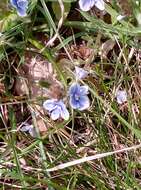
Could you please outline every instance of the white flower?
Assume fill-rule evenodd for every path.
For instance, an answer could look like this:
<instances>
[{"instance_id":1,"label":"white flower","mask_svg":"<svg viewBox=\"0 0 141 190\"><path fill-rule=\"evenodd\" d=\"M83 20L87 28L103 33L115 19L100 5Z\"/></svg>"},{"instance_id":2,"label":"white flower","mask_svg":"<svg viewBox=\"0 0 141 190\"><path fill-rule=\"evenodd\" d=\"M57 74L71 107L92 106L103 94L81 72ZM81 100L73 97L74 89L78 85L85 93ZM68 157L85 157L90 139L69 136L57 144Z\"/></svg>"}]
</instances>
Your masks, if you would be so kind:
<instances>
[{"instance_id":1,"label":"white flower","mask_svg":"<svg viewBox=\"0 0 141 190\"><path fill-rule=\"evenodd\" d=\"M116 97L118 104L122 104L126 102L127 100L127 92L124 90L118 90L116 93Z\"/></svg>"},{"instance_id":2,"label":"white flower","mask_svg":"<svg viewBox=\"0 0 141 190\"><path fill-rule=\"evenodd\" d=\"M105 9L105 5L103 0L79 0L79 5L81 10L84 11L88 11L94 6L96 6L99 10L103 11Z\"/></svg>"}]
</instances>

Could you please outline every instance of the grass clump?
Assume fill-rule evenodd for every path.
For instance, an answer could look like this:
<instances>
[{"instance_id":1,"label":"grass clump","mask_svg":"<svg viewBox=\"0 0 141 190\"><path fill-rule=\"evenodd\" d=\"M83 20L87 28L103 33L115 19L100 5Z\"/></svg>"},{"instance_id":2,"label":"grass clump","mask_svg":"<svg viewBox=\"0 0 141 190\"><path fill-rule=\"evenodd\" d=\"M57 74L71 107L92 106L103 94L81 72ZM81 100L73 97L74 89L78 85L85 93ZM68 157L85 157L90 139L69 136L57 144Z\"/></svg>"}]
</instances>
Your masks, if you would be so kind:
<instances>
[{"instance_id":1,"label":"grass clump","mask_svg":"<svg viewBox=\"0 0 141 190\"><path fill-rule=\"evenodd\" d=\"M108 1L97 1L101 4L96 4L90 5L88 1L83 5L84 1L68 0L42 0L38 1L34 0L24 1L21 8L18 1L8 1L2 0L0 6L0 101L0 189L28 189L71 190L118 190L122 189L141 190L140 170L141 166L140 150L141 146L140 142L141 138L141 101L140 97L141 93L141 61L140 38L141 29L140 24L140 13L141 5L140 1L126 0L125 2L112 0ZM85 5L87 5L87 11Z\"/></svg>"}]
</instances>

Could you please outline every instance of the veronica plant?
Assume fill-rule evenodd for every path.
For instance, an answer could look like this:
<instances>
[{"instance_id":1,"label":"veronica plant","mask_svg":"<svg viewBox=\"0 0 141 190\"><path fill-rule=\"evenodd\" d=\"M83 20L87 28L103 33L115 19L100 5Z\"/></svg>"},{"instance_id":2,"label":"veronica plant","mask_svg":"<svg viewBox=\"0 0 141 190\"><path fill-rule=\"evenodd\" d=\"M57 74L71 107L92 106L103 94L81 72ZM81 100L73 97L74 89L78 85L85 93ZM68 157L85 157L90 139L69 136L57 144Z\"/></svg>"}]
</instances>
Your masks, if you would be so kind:
<instances>
[{"instance_id":1,"label":"veronica plant","mask_svg":"<svg viewBox=\"0 0 141 190\"><path fill-rule=\"evenodd\" d=\"M103 0L79 0L79 5L81 10L84 11L88 11L94 6L96 6L99 10L103 11L105 9L104 2Z\"/></svg>"},{"instance_id":2,"label":"veronica plant","mask_svg":"<svg viewBox=\"0 0 141 190\"><path fill-rule=\"evenodd\" d=\"M26 16L28 14L26 13L28 6L28 0L10 0L11 5L15 8L16 8L17 14L22 17Z\"/></svg>"},{"instance_id":3,"label":"veronica plant","mask_svg":"<svg viewBox=\"0 0 141 190\"><path fill-rule=\"evenodd\" d=\"M77 109L81 111L86 109L90 106L90 102L88 96L87 97L88 91L88 86L81 86L81 85L77 83L73 83L70 87L69 89L70 105L73 109Z\"/></svg>"},{"instance_id":4,"label":"veronica plant","mask_svg":"<svg viewBox=\"0 0 141 190\"><path fill-rule=\"evenodd\" d=\"M69 113L66 107L66 106L62 100L52 99L48 99L50 100L46 100L43 104L44 110L45 108L48 112L49 110L50 115L52 119L52 120L56 120L60 118L64 118L62 119L67 120L69 119Z\"/></svg>"}]
</instances>

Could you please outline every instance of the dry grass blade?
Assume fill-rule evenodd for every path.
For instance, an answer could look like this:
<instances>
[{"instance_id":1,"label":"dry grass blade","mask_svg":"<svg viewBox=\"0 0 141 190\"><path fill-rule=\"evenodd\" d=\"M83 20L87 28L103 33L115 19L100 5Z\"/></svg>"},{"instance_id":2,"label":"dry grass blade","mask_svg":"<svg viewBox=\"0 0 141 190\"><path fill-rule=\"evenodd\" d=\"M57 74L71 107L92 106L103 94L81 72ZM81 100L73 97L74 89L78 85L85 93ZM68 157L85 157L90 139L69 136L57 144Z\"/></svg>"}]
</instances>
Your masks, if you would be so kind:
<instances>
[{"instance_id":1,"label":"dry grass blade","mask_svg":"<svg viewBox=\"0 0 141 190\"><path fill-rule=\"evenodd\" d=\"M83 157L83 158L72 161L58 165L52 168L48 169L48 172L55 171L67 168L71 166L76 166L74 165L82 164L82 163L94 160L102 158L115 154L127 151L134 150L140 148L141 148L141 144L137 145L130 147L125 148L110 152L103 153L94 155L93 156Z\"/></svg>"}]
</instances>

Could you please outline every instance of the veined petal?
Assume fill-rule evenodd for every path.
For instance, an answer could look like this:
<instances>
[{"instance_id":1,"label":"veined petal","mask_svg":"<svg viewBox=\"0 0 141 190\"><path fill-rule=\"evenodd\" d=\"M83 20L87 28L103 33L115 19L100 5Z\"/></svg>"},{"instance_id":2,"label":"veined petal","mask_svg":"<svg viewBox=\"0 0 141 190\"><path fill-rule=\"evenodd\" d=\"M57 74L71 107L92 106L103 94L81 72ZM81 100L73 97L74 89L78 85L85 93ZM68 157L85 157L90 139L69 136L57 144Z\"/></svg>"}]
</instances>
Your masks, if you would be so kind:
<instances>
[{"instance_id":1,"label":"veined petal","mask_svg":"<svg viewBox=\"0 0 141 190\"><path fill-rule=\"evenodd\" d=\"M60 111L61 116L64 120L68 120L69 118L69 113L67 109L65 108L61 109L61 113Z\"/></svg>"},{"instance_id":2,"label":"veined petal","mask_svg":"<svg viewBox=\"0 0 141 190\"><path fill-rule=\"evenodd\" d=\"M11 5L16 8L17 8L17 0L10 0Z\"/></svg>"},{"instance_id":3,"label":"veined petal","mask_svg":"<svg viewBox=\"0 0 141 190\"><path fill-rule=\"evenodd\" d=\"M86 109L89 108L90 104L90 102L88 96L81 96L79 102L80 104L78 109L81 111Z\"/></svg>"},{"instance_id":4,"label":"veined petal","mask_svg":"<svg viewBox=\"0 0 141 190\"><path fill-rule=\"evenodd\" d=\"M79 100L76 100L75 97L70 97L70 98L69 102L71 107L74 109L79 109L80 105L79 104Z\"/></svg>"},{"instance_id":5,"label":"veined petal","mask_svg":"<svg viewBox=\"0 0 141 190\"><path fill-rule=\"evenodd\" d=\"M88 86L81 86L79 92L80 90L80 95L82 96L88 94Z\"/></svg>"},{"instance_id":6,"label":"veined petal","mask_svg":"<svg viewBox=\"0 0 141 190\"><path fill-rule=\"evenodd\" d=\"M26 11L28 7L28 0L10 0L11 5L15 8L16 8L17 12L19 16L23 17L27 15Z\"/></svg>"},{"instance_id":7,"label":"veined petal","mask_svg":"<svg viewBox=\"0 0 141 190\"><path fill-rule=\"evenodd\" d=\"M32 127L33 129L33 125L26 124L20 128L20 131L25 132L29 131Z\"/></svg>"},{"instance_id":8,"label":"veined petal","mask_svg":"<svg viewBox=\"0 0 141 190\"><path fill-rule=\"evenodd\" d=\"M60 116L61 112L60 114L60 110L61 109L57 108L51 112L51 119L53 120L57 120Z\"/></svg>"},{"instance_id":9,"label":"veined petal","mask_svg":"<svg viewBox=\"0 0 141 190\"><path fill-rule=\"evenodd\" d=\"M105 5L103 0L95 0L95 5L99 10L103 11L105 9Z\"/></svg>"},{"instance_id":10,"label":"veined petal","mask_svg":"<svg viewBox=\"0 0 141 190\"><path fill-rule=\"evenodd\" d=\"M69 118L69 113L66 107L66 106L62 100L61 99L58 103L58 105L60 108L60 112L61 116L64 120L68 120Z\"/></svg>"},{"instance_id":11,"label":"veined petal","mask_svg":"<svg viewBox=\"0 0 141 190\"><path fill-rule=\"evenodd\" d=\"M26 9L28 6L28 1L26 0L17 0L17 6L21 8L22 9Z\"/></svg>"},{"instance_id":12,"label":"veined petal","mask_svg":"<svg viewBox=\"0 0 141 190\"><path fill-rule=\"evenodd\" d=\"M27 15L26 10L26 9L17 8L17 12L19 16L23 17Z\"/></svg>"},{"instance_id":13,"label":"veined petal","mask_svg":"<svg viewBox=\"0 0 141 190\"><path fill-rule=\"evenodd\" d=\"M81 10L84 11L88 11L94 6L95 2L95 0L79 0L79 5Z\"/></svg>"},{"instance_id":14,"label":"veined petal","mask_svg":"<svg viewBox=\"0 0 141 190\"><path fill-rule=\"evenodd\" d=\"M46 100L43 104L44 109L48 110L49 112L53 110L54 108L55 110L57 100L56 99L52 99L50 100Z\"/></svg>"},{"instance_id":15,"label":"veined petal","mask_svg":"<svg viewBox=\"0 0 141 190\"><path fill-rule=\"evenodd\" d=\"M35 138L36 136L37 138L37 134L35 128L34 127L30 129L29 132L30 135Z\"/></svg>"},{"instance_id":16,"label":"veined petal","mask_svg":"<svg viewBox=\"0 0 141 190\"><path fill-rule=\"evenodd\" d=\"M82 68L75 66L75 70L76 78L81 79L83 79L87 77L88 76L88 72Z\"/></svg>"},{"instance_id":17,"label":"veined petal","mask_svg":"<svg viewBox=\"0 0 141 190\"><path fill-rule=\"evenodd\" d=\"M80 92L79 91L80 85L78 83L74 83L70 86L69 91L69 95L72 96L76 93Z\"/></svg>"}]
</instances>

